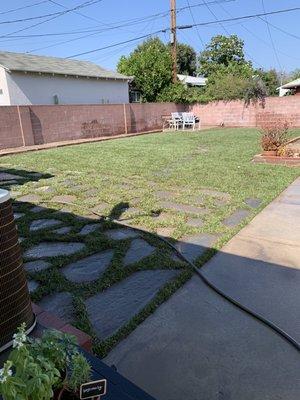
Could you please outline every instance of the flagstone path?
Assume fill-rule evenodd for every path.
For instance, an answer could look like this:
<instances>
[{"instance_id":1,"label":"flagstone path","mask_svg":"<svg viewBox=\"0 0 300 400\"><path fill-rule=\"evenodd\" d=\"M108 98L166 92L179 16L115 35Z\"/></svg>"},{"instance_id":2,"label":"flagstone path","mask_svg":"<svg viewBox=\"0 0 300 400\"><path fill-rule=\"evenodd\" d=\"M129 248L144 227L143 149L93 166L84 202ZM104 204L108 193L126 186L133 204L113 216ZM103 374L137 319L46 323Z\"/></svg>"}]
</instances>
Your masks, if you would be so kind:
<instances>
[{"instance_id":1,"label":"flagstone path","mask_svg":"<svg viewBox=\"0 0 300 400\"><path fill-rule=\"evenodd\" d=\"M202 258L210 249L216 245L221 236L219 232L212 232L206 222L215 208L227 207L231 201L231 196L227 193L207 188L199 190L195 193L186 193L185 188L175 187L164 189L154 182L149 182L152 194L156 199L157 209L144 210L140 203L144 193L137 191L131 202L113 202L114 206L108 200L99 196L101 189L89 186L77 180L76 174L70 178L58 179L54 178L45 179L31 172L28 188L24 184L26 177L2 172L0 182L8 182L12 188L18 182L17 189L12 190L14 212L17 222L24 252L24 265L29 281L29 286L33 300L47 310L56 313L103 341L109 339L142 315L145 309L152 310L179 287L192 273L188 267L169 247L146 234L108 222L96 214L110 216L173 241L177 248L194 263ZM244 200L244 208L238 209L221 222L221 229L236 227L248 217L252 210L260 206L260 199L248 198ZM134 187L134 182L116 182L117 189L126 193ZM176 227L179 219L182 233ZM150 223L145 225L143 217Z\"/></svg>"}]
</instances>

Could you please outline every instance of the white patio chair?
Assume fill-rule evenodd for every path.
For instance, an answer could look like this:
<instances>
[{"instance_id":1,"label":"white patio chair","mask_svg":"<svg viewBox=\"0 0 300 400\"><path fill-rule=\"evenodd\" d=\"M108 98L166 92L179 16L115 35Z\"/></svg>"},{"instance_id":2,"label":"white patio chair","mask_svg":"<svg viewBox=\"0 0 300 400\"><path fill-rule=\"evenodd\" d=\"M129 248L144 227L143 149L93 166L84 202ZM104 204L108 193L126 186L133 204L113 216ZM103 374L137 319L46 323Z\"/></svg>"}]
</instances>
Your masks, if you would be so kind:
<instances>
[{"instance_id":1,"label":"white patio chair","mask_svg":"<svg viewBox=\"0 0 300 400\"><path fill-rule=\"evenodd\" d=\"M171 114L171 119L168 120L170 130L171 129L173 129L178 130L179 126L182 122L182 113L176 112L172 113Z\"/></svg>"},{"instance_id":2,"label":"white patio chair","mask_svg":"<svg viewBox=\"0 0 300 400\"><path fill-rule=\"evenodd\" d=\"M182 119L183 131L187 125L187 127L192 127L193 130L195 130L196 122L196 117L192 114L194 113L182 113Z\"/></svg>"}]
</instances>

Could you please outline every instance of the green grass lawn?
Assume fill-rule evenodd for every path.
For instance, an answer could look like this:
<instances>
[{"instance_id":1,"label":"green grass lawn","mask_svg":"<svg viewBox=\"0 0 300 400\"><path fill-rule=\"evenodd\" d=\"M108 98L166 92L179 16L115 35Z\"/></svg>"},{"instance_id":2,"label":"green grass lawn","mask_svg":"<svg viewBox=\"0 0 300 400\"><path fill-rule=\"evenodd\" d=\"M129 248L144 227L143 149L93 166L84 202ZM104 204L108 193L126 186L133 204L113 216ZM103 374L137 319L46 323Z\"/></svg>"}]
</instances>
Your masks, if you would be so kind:
<instances>
[{"instance_id":1,"label":"green grass lawn","mask_svg":"<svg viewBox=\"0 0 300 400\"><path fill-rule=\"evenodd\" d=\"M199 266L225 243L300 174L298 168L251 163L252 156L260 152L258 131L254 129L216 129L197 132L178 132L162 133L109 141L71 146L4 157L0 159L1 170L26 176L24 183L11 186L12 196L16 199L16 208L26 215L18 221L20 235L25 239L22 243L24 251L42 241L84 241L87 249L73 257L55 257L51 260L52 266L49 270L28 274L41 285L31 296L37 302L49 293L67 290L73 294L76 314L75 325L95 336L84 309L84 299L121 281L137 270L161 268L181 270L181 275L162 289L151 303L110 338L104 341L95 340L95 349L103 355L116 343L134 328L191 276L189 268L169 258L169 249L155 237L146 235L145 239L158 248L155 254L125 270L120 264L129 245L128 241L113 243L104 238L103 232L113 224L106 222L100 232L79 239L78 232L86 222L77 216L92 217L92 209L97 208L105 215L116 216L120 210L127 223L141 227L153 233L162 232L173 241L200 233L213 235L217 238L212 249L196 261ZM100 279L93 283L80 285L68 282L58 271L65 265L79 258L107 248L115 248L115 255L111 266ZM53 212L64 208L58 216L64 224L72 227L72 231L64 236L57 235L48 229L35 233L29 233L29 224L39 217L53 218ZM36 202L45 208L40 215L29 212L33 204L20 204L17 199L26 194L38 194ZM227 227L222 221L238 209L247 210L250 214L235 227ZM166 202L192 206L205 212L182 212L169 208ZM73 195L72 204L63 204L53 201L53 197L58 195ZM252 208L244 202L248 198L260 200L259 208ZM203 221L201 226L190 226L189 220L198 217ZM31 172L38 172L49 175L36 179ZM122 209L125 203L129 208L126 212ZM294 131L291 135L299 135L299 131Z\"/></svg>"}]
</instances>

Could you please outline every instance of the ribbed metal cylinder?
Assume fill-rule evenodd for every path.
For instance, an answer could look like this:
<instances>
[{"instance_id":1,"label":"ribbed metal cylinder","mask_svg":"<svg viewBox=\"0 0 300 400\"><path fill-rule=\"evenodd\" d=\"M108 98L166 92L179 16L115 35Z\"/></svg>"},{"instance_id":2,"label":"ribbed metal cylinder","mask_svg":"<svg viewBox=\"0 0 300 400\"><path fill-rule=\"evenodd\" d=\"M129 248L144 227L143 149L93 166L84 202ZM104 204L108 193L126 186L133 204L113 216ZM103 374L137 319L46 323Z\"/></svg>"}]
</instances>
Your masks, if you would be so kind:
<instances>
[{"instance_id":1,"label":"ribbed metal cylinder","mask_svg":"<svg viewBox=\"0 0 300 400\"><path fill-rule=\"evenodd\" d=\"M35 323L35 318L32 309L30 297L28 289L27 282L22 260L21 250L18 239L18 233L16 227L10 195L8 191L0 189L0 352L8 348L11 344L13 334L16 332L18 326L25 322L27 327L27 331L31 330Z\"/></svg>"}]
</instances>

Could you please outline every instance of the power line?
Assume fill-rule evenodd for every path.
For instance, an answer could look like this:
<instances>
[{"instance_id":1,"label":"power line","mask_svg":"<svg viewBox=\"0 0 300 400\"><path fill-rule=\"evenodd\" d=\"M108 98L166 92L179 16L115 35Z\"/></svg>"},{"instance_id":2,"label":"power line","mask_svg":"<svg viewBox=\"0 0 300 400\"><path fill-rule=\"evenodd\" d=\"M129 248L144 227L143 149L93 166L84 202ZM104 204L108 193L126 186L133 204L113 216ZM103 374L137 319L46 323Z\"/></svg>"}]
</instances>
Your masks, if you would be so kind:
<instances>
[{"instance_id":1,"label":"power line","mask_svg":"<svg viewBox=\"0 0 300 400\"><path fill-rule=\"evenodd\" d=\"M260 16L277 14L282 13L295 11L299 11L300 7L295 7L297 8L292 8L274 11L265 13L255 14L237 17L230 18L216 21L211 21L184 26L177 26L177 29L186 29L191 28L195 26L207 26L218 23L223 22L237 21L245 19L256 18ZM83 55L92 53L123 44L129 43L133 41L152 36L159 33L165 32L169 30L169 27L146 35L130 39L131 40L124 41L107 46L100 48L95 49L80 53L67 57L68 58L72 58Z\"/></svg>"},{"instance_id":2,"label":"power line","mask_svg":"<svg viewBox=\"0 0 300 400\"><path fill-rule=\"evenodd\" d=\"M291 12L298 11L300 10L300 7L293 7L295 8L291 8L285 9L272 11L270 12L254 14L237 17L227 18L229 19L224 19L216 21L211 21L194 24L182 27L185 29L190 28L197 26L207 26L215 24L223 23L228 22L241 20L248 19L258 18L263 16L280 14L285 13ZM180 25L179 27L178 25L178 29L181 29Z\"/></svg>"},{"instance_id":3,"label":"power line","mask_svg":"<svg viewBox=\"0 0 300 400\"><path fill-rule=\"evenodd\" d=\"M69 58L73 58L84 55L93 53L110 48L115 47L120 45L129 43L135 41L143 39L150 37L159 33L165 32L165 28L164 30L159 30L155 32L147 34L134 38L124 41L112 44L113 45L110 45L99 48L84 52L73 55L66 57L67 59Z\"/></svg>"},{"instance_id":4,"label":"power line","mask_svg":"<svg viewBox=\"0 0 300 400\"><path fill-rule=\"evenodd\" d=\"M3 35L0 36L0 38L5 38L10 36L16 34L43 24L47 22L57 18L66 14L74 10L74 7L73 9L69 9L59 13L58 15L55 15L45 20L34 24L29 26L7 34ZM91 0L90 0L83 3L82 3L78 6L76 8L80 7L80 8L89 6L100 2L104 0L95 0L91 2Z\"/></svg>"},{"instance_id":5,"label":"power line","mask_svg":"<svg viewBox=\"0 0 300 400\"><path fill-rule=\"evenodd\" d=\"M211 9L207 3L206 0L203 0L203 1L207 8L214 17L216 21L217 22L219 23L221 27L224 31L226 34L230 35L230 33L227 29L218 18L214 12ZM262 64L261 64L257 61L245 50L245 53L253 62L261 67L262 67Z\"/></svg>"},{"instance_id":6,"label":"power line","mask_svg":"<svg viewBox=\"0 0 300 400\"><path fill-rule=\"evenodd\" d=\"M271 32L270 28L267 22L266 24L269 35L271 44L274 52L275 58L278 64L281 71L282 71L282 68L277 51L275 45ZM266 16L266 11L265 7L264 0L261 0L262 4L262 7L265 14Z\"/></svg>"},{"instance_id":7,"label":"power line","mask_svg":"<svg viewBox=\"0 0 300 400\"><path fill-rule=\"evenodd\" d=\"M111 26L111 27L99 30L86 31L88 34L72 39L64 41L56 42L56 43L41 47L30 50L25 53L30 53L36 51L45 49L58 46L64 44L72 42L83 39L87 37L94 36L100 33L105 32L111 30L117 29L124 26L131 26L147 22L149 23L154 21L158 18L156 16L148 21L146 21L143 17L141 21L137 20L134 22L129 24L129 23L117 26ZM88 33L91 32L93 33Z\"/></svg>"},{"instance_id":8,"label":"power line","mask_svg":"<svg viewBox=\"0 0 300 400\"><path fill-rule=\"evenodd\" d=\"M97 32L99 31L91 33L90 33L86 35L80 36L76 38L70 39L65 41L57 42L56 43L41 47L32 49L28 51L26 51L26 53L30 53L41 50L54 47L72 42L83 39L89 37L97 35L102 32Z\"/></svg>"},{"instance_id":9,"label":"power line","mask_svg":"<svg viewBox=\"0 0 300 400\"><path fill-rule=\"evenodd\" d=\"M187 3L191 17L193 21L193 23L196 23L192 10L189 0L185 0L187 1ZM199 39L202 44L203 48L205 47L204 41L203 40L198 29L198 27L196 27L196 29L197 35Z\"/></svg>"},{"instance_id":10,"label":"power line","mask_svg":"<svg viewBox=\"0 0 300 400\"><path fill-rule=\"evenodd\" d=\"M29 8L45 3L46 3L50 0L43 0L38 2L37 2L24 6L13 9L12 9L5 11L0 12L0 16L1 15L7 14L22 10Z\"/></svg>"},{"instance_id":11,"label":"power line","mask_svg":"<svg viewBox=\"0 0 300 400\"><path fill-rule=\"evenodd\" d=\"M95 18L85 14L79 11L73 11L73 13L79 15L84 18L98 23L99 24L109 27L113 26L111 25L113 24L108 24ZM49 2L65 9L67 9L67 7L60 3L54 0L48 0ZM126 31L130 32L131 31L125 30Z\"/></svg>"},{"instance_id":12,"label":"power line","mask_svg":"<svg viewBox=\"0 0 300 400\"><path fill-rule=\"evenodd\" d=\"M155 17L164 17L169 14L169 10L163 12L150 15L139 18L128 19L121 21L116 22L116 24L125 22L126 25L118 26L118 28L136 22L146 21ZM10 33L9 36L16 38L23 38L32 37L36 36L37 37L57 35L63 35L68 34L68 32L56 33L49 33L37 35L30 35L26 36L22 35L11 36L15 33L23 31L23 28L22 30ZM106 26L114 28L114 24L108 24L86 15L82 13L79 14L85 18L92 19L98 23L100 23ZM207 4L218 4L232 2L236 0L213 0ZM50 1L54 4L64 7L64 6L55 1L51 0L45 0L42 2L46 2ZM203 6L203 3L199 3L190 6L191 8ZM182 7L177 9L177 13L185 10L190 7ZM67 12L74 12L73 9ZM52 13L55 14L61 14L59 13ZM104 1L102 0L96 0L99 1ZM0 38L3 37L5 36L0 36ZM75 12L78 14L80 12ZM29 29L29 27L24 29Z\"/></svg>"},{"instance_id":13,"label":"power line","mask_svg":"<svg viewBox=\"0 0 300 400\"><path fill-rule=\"evenodd\" d=\"M52 13L45 14L37 16L30 17L19 19L3 21L0 21L0 25L7 24L11 24L15 23L31 21L32 20L41 19L54 16L59 16L67 13L72 12L78 9L84 8L84 7L92 5L103 0L89 0L71 9L68 9L64 11Z\"/></svg>"},{"instance_id":14,"label":"power line","mask_svg":"<svg viewBox=\"0 0 300 400\"><path fill-rule=\"evenodd\" d=\"M266 41L262 38L257 35L251 30L242 23L240 22L238 22L238 26L239 25L254 37L266 45L267 47L272 48L272 46ZM292 56L277 49L277 51L283 55L295 60L300 60L300 58L297 58ZM220 7L221 7L224 12L231 17L232 17L232 14L225 9L221 3L219 6ZM280 30L282 30L278 27L277 27L269 22L260 17L259 19ZM283 31L285 33L289 33L284 31ZM298 37L299 38L300 40L300 37Z\"/></svg>"},{"instance_id":15,"label":"power line","mask_svg":"<svg viewBox=\"0 0 300 400\"><path fill-rule=\"evenodd\" d=\"M300 36L297 36L297 35L287 31L281 28L266 20L260 17L259 18L260 20L266 23L270 26L287 35L293 38L300 40Z\"/></svg>"}]
</instances>

